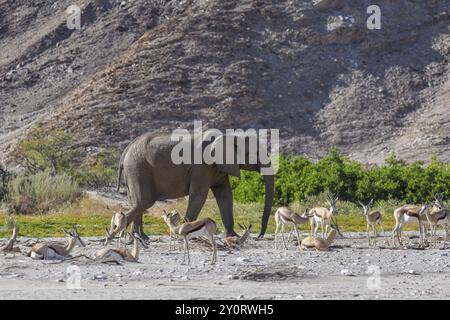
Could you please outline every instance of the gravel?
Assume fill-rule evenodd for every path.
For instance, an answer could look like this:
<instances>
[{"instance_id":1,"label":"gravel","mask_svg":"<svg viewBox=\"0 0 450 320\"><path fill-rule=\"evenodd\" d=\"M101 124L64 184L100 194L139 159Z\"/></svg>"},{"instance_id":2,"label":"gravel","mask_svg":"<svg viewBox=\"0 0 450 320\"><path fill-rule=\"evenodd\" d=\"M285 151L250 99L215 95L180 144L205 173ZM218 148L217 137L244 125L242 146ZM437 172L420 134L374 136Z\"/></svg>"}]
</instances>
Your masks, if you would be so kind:
<instances>
[{"instance_id":1,"label":"gravel","mask_svg":"<svg viewBox=\"0 0 450 320\"><path fill-rule=\"evenodd\" d=\"M250 241L239 251L220 251L217 265L205 264L211 254L209 247L198 243L191 243L191 266L181 265L182 251L168 251L168 238L151 237L149 249L142 249L139 263L124 263L120 265L101 264L84 258L58 263L32 260L24 256L0 256L0 298L23 299L97 299L101 298L112 299L257 299L325 299L331 297L339 299L408 299L412 296L440 299L448 297L450 293L448 250L435 249L417 250L413 249L369 248L362 233L345 233L346 239L337 239L330 252L299 252L293 243L288 250L274 251L272 240ZM90 257L102 244L92 241L86 248L76 248L74 255L84 254ZM78 266L80 281L79 289L73 289L77 274L69 273L68 267ZM19 244L26 244L27 239L21 237ZM23 245L22 251L27 252Z\"/></svg>"}]
</instances>

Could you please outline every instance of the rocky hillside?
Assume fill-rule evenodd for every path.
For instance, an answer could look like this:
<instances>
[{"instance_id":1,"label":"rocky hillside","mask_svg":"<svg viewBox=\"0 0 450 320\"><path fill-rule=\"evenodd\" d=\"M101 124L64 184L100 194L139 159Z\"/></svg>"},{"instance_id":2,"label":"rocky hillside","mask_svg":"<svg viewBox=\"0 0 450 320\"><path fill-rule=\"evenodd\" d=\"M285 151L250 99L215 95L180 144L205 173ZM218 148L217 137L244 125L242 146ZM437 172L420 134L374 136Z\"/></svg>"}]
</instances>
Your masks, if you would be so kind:
<instances>
[{"instance_id":1,"label":"rocky hillside","mask_svg":"<svg viewBox=\"0 0 450 320\"><path fill-rule=\"evenodd\" d=\"M127 0L0 0L0 131L0 161L5 161L33 124L40 123L49 128L63 129L74 134L78 148L97 149L88 147L122 148L134 136L147 131L168 131L175 128L189 128L195 120L203 120L206 126L218 128L279 128L283 152L321 156L330 146L337 146L353 158L368 162L380 162L393 150L405 159L428 159L434 151L442 160L450 161L450 70L450 2L446 0L378 0L382 15L382 30L369 30L366 25L368 0ZM82 30L69 30L66 25L66 8L73 3L80 5L82 12Z\"/></svg>"}]
</instances>

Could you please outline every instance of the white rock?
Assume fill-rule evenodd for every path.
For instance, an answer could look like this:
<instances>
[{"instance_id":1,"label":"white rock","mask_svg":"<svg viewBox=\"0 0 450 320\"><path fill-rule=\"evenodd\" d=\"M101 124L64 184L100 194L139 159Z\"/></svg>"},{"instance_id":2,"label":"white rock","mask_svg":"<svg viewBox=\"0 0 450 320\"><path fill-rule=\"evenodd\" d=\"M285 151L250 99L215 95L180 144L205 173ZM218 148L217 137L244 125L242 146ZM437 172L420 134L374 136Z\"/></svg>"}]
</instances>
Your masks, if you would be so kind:
<instances>
[{"instance_id":1,"label":"white rock","mask_svg":"<svg viewBox=\"0 0 450 320\"><path fill-rule=\"evenodd\" d=\"M351 270L347 269L343 269L339 272L343 275L346 276L353 276L353 274Z\"/></svg>"},{"instance_id":2,"label":"white rock","mask_svg":"<svg viewBox=\"0 0 450 320\"><path fill-rule=\"evenodd\" d=\"M408 274L415 275L420 275L420 273L416 271L411 269L411 270L408 271Z\"/></svg>"}]
</instances>

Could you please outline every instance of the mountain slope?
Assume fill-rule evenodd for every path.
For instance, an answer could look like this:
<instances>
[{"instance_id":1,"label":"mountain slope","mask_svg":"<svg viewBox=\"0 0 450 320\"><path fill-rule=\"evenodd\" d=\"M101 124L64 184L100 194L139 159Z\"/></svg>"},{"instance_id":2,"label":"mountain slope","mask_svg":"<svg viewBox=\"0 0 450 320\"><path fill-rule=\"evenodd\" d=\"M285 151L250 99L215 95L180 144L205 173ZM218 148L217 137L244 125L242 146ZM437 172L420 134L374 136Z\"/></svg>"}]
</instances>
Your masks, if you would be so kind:
<instances>
[{"instance_id":1,"label":"mountain slope","mask_svg":"<svg viewBox=\"0 0 450 320\"><path fill-rule=\"evenodd\" d=\"M449 96L450 19L448 1L378 1L382 11L382 30L368 30L366 24L368 1L280 1L246 0L174 1L104 1L89 1L83 8L83 30L67 33L64 19L45 9L49 6L40 1L32 18L22 18L31 21L29 30L15 32L11 22L0 20L0 44L9 47L19 38L25 47L15 51L10 49L0 57L1 103L0 148L6 151L4 158L13 150L16 142L26 133L27 125L39 122L50 128L59 128L74 133L78 147L96 146L120 149L136 135L148 131L169 131L178 127L189 128L195 120L203 120L206 127L224 128L279 128L283 152L321 156L331 146L337 146L353 158L369 162L381 162L390 151L396 151L404 159L428 159L433 151L445 161L450 161L449 138L450 121ZM39 15L45 16L45 32L36 36L33 25ZM2 1L0 7L15 13L20 9L9 9L13 1ZM55 1L62 9L67 4Z\"/></svg>"}]
</instances>

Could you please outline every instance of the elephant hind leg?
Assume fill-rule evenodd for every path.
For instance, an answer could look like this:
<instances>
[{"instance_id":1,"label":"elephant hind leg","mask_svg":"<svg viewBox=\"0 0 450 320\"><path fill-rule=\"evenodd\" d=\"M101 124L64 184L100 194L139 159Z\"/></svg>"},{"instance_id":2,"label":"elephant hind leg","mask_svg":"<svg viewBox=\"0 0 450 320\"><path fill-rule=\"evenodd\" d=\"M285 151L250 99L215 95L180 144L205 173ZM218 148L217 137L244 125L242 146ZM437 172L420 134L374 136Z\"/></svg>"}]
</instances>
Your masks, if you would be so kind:
<instances>
[{"instance_id":1,"label":"elephant hind leg","mask_svg":"<svg viewBox=\"0 0 450 320\"><path fill-rule=\"evenodd\" d=\"M143 212L155 204L156 197L155 189L152 182L152 175L133 170L128 171L128 168L125 168L126 172L129 201L132 207L126 214L127 220L127 224L133 223L133 228L132 226L133 233L137 233L143 240L149 240L143 229Z\"/></svg>"}]
</instances>

